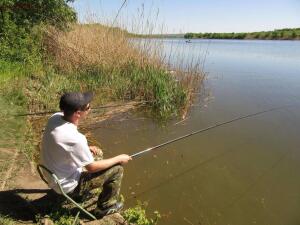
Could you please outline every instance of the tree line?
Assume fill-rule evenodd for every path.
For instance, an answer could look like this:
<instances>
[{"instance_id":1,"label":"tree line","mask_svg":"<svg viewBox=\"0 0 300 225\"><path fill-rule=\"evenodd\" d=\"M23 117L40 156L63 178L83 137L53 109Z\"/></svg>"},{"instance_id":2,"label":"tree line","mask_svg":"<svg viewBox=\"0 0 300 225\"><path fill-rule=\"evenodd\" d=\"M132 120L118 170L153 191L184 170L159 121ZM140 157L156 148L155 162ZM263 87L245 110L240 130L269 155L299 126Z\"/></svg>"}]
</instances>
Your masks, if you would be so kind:
<instances>
[{"instance_id":1,"label":"tree line","mask_svg":"<svg viewBox=\"0 0 300 225\"><path fill-rule=\"evenodd\" d=\"M249 33L233 33L235 32L229 33L186 33L183 38L190 39L198 38L201 39L251 39L272 40L300 40L300 28L287 28L285 29L279 29L272 31L253 32Z\"/></svg>"}]
</instances>

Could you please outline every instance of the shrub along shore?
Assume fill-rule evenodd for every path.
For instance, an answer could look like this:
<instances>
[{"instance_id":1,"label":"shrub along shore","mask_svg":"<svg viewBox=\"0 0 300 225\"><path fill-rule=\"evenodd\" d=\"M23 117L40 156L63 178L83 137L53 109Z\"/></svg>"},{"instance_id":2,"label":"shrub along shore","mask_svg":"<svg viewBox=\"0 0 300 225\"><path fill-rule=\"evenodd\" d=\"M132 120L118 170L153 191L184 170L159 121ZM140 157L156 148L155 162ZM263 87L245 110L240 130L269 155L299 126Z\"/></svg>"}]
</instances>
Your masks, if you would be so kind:
<instances>
[{"instance_id":1,"label":"shrub along shore","mask_svg":"<svg viewBox=\"0 0 300 225\"><path fill-rule=\"evenodd\" d=\"M13 114L58 110L58 102L62 93L69 91L92 91L96 94L93 104L97 106L116 101L146 101L149 109L153 112L153 116L164 119L185 114L192 100L192 92L200 86L203 76L196 68L188 68L188 72L168 67L162 60L159 53L159 47L149 50L149 46L144 44L138 47L126 31L99 24L78 24L75 11L68 4L69 0L41 1L29 0L25 1L7 0L0 3L0 93L0 115L6 125L1 127L0 134L4 141L0 143L0 148L18 148L20 152L24 153L28 160L34 160L37 153L36 148L40 138L40 130L33 129L38 125L28 117L14 117ZM138 214L137 218L144 215ZM170 74L170 69L174 70Z\"/></svg>"}]
</instances>

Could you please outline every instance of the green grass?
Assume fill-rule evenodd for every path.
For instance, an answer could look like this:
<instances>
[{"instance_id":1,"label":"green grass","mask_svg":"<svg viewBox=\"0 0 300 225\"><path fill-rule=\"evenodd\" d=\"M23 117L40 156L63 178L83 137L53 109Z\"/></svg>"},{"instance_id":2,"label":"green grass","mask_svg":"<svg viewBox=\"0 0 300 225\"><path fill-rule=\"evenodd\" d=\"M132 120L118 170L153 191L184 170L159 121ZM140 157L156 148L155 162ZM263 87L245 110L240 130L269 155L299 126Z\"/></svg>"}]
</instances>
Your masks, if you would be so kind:
<instances>
[{"instance_id":1,"label":"green grass","mask_svg":"<svg viewBox=\"0 0 300 225\"><path fill-rule=\"evenodd\" d=\"M14 225L15 224L15 220L14 222L11 218L1 215L0 216L0 224L3 225Z\"/></svg>"},{"instance_id":2,"label":"green grass","mask_svg":"<svg viewBox=\"0 0 300 225\"><path fill-rule=\"evenodd\" d=\"M19 63L11 63L3 61L0 61L0 72L1 76L0 89L0 116L1 120L0 135L0 148L10 148L19 150L25 153L29 160L32 154L28 152L29 147L28 143L32 141L27 136L31 134L29 129L29 125L26 117L18 117L14 115L25 113L27 110L27 101L25 93L24 94L23 89L26 85L21 81L25 81L25 72L24 67Z\"/></svg>"},{"instance_id":3,"label":"green grass","mask_svg":"<svg viewBox=\"0 0 300 225\"><path fill-rule=\"evenodd\" d=\"M126 209L123 213L122 211L122 216L124 217L127 222L139 225L156 225L158 221L161 217L161 215L156 211L152 214L154 214L154 218L151 218L147 217L145 208L147 205L146 203L142 204L141 202L138 202L136 206L132 208Z\"/></svg>"},{"instance_id":4,"label":"green grass","mask_svg":"<svg viewBox=\"0 0 300 225\"><path fill-rule=\"evenodd\" d=\"M14 148L21 144L22 140L23 140L23 136L25 129L25 118L16 118L12 115L19 113L23 111L21 107L18 107L14 105L11 105L6 99L1 96L0 97L0 116L1 120L0 137L0 148Z\"/></svg>"},{"instance_id":5,"label":"green grass","mask_svg":"<svg viewBox=\"0 0 300 225\"><path fill-rule=\"evenodd\" d=\"M52 68L48 68L39 74L23 77L10 84L16 88L10 88L9 95L14 95L8 99L11 99L18 105L26 104L29 111L33 112L37 111L54 110L58 109L58 102L62 93L66 91L83 91L90 90L95 93L94 105L98 105L117 100L144 100L149 101L149 106L153 109L154 115L164 118L174 115L178 115L181 109L187 102L186 91L182 85L174 80L166 71L152 67L141 68L133 64L129 64L127 67L116 70L98 68L94 68L77 72L72 74L61 74ZM26 83L26 86L21 86L20 83Z\"/></svg>"},{"instance_id":6,"label":"green grass","mask_svg":"<svg viewBox=\"0 0 300 225\"><path fill-rule=\"evenodd\" d=\"M15 63L3 61L4 60L0 60L0 81L1 83L6 81L11 78L17 75L23 74L22 73L22 71L23 69L20 63L15 62Z\"/></svg>"}]
</instances>

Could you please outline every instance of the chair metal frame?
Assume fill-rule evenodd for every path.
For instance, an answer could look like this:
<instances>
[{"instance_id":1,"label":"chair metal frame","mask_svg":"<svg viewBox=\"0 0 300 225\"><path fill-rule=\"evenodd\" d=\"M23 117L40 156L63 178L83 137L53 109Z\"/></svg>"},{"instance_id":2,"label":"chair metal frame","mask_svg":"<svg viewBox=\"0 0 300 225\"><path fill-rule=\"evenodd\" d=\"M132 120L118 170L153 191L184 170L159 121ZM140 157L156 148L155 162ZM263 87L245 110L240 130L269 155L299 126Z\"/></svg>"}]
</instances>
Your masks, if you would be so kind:
<instances>
[{"instance_id":1,"label":"chair metal frame","mask_svg":"<svg viewBox=\"0 0 300 225\"><path fill-rule=\"evenodd\" d=\"M73 223L74 224L76 224L79 217L80 212L82 212L91 218L91 219L96 220L96 217L89 212L85 209L79 204L75 201L66 193L65 192L62 187L56 174L51 171L46 167L44 165L38 164L37 166L37 170L42 180L43 180L47 185L48 183L43 174L42 170L45 171L51 175L51 176L56 184L57 184L59 189L63 196L77 207L80 211L78 211L78 212Z\"/></svg>"}]
</instances>

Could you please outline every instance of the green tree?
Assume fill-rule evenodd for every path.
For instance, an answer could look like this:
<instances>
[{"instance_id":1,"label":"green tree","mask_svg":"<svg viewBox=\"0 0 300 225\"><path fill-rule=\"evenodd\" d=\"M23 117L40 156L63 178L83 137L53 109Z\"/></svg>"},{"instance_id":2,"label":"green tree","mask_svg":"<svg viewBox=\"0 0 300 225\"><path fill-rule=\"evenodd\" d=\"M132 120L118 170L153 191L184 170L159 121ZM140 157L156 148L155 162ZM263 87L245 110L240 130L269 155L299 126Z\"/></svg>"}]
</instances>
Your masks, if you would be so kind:
<instances>
[{"instance_id":1,"label":"green tree","mask_svg":"<svg viewBox=\"0 0 300 225\"><path fill-rule=\"evenodd\" d=\"M278 32L276 30L272 32L271 38L275 40L276 39L278 38Z\"/></svg>"},{"instance_id":2,"label":"green tree","mask_svg":"<svg viewBox=\"0 0 300 225\"><path fill-rule=\"evenodd\" d=\"M19 61L26 61L30 55L37 53L35 51L39 46L37 34L41 34L34 28L42 24L48 24L63 29L67 27L68 23L76 21L76 12L67 4L74 0L0 0L0 58L8 60Z\"/></svg>"},{"instance_id":3,"label":"green tree","mask_svg":"<svg viewBox=\"0 0 300 225\"><path fill-rule=\"evenodd\" d=\"M194 36L194 34L192 33L186 33L184 36L185 39L192 39Z\"/></svg>"},{"instance_id":4,"label":"green tree","mask_svg":"<svg viewBox=\"0 0 300 225\"><path fill-rule=\"evenodd\" d=\"M32 27L37 24L44 23L49 24L60 27L64 27L68 22L72 22L76 21L76 14L74 10L68 5L68 2L73 2L73 0L1 0L0 5L0 15L1 13L0 28L11 21L18 26Z\"/></svg>"}]
</instances>

